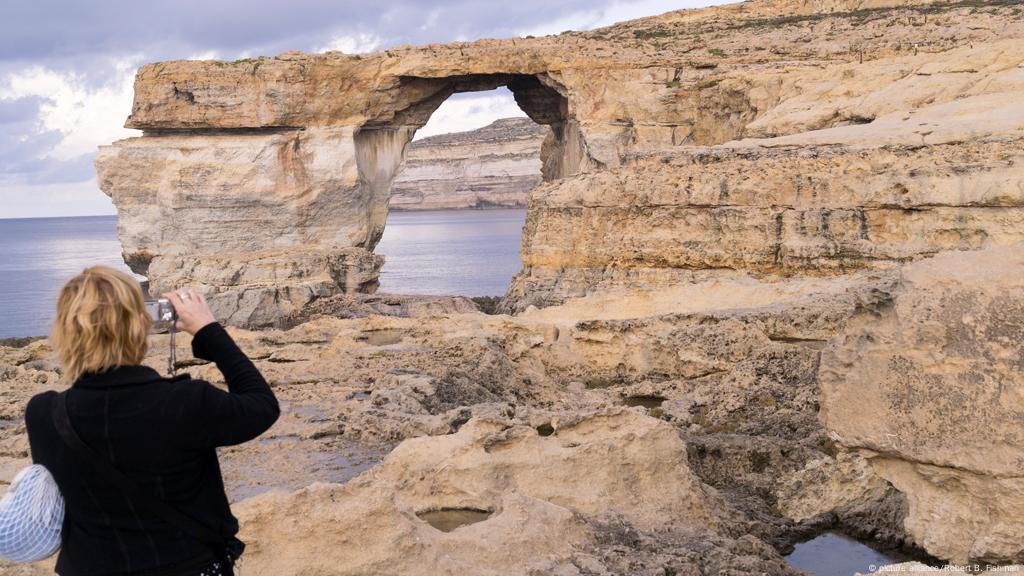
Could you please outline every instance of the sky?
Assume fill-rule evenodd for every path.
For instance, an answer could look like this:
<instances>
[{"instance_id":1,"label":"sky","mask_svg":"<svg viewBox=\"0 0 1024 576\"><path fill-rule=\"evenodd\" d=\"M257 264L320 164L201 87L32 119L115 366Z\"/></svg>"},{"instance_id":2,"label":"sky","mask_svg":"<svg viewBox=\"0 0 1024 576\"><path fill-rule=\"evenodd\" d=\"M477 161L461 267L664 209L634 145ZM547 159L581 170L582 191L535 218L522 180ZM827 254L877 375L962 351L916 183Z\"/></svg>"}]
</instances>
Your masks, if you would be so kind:
<instances>
[{"instance_id":1,"label":"sky","mask_svg":"<svg viewBox=\"0 0 1024 576\"><path fill-rule=\"evenodd\" d=\"M398 45L549 34L600 27L628 19L720 3L726 0L399 0L174 0L34 0L5 2L0 27L0 218L115 214L112 203L96 186L93 162L97 147L140 132L122 128L131 108L134 71L146 62L180 59L234 59L275 55L288 50L366 52ZM505 88L496 91L454 95L438 109L416 137L479 128L498 118L523 115Z\"/></svg>"}]
</instances>

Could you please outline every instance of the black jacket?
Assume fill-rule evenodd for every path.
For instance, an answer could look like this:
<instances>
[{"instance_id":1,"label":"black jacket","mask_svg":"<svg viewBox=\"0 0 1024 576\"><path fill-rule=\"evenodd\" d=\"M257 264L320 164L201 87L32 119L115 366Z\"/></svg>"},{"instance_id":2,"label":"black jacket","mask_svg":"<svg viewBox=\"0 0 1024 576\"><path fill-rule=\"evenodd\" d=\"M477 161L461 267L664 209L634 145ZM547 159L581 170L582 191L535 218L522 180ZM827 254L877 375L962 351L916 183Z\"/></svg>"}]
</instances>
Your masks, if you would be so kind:
<instances>
[{"instance_id":1,"label":"black jacket","mask_svg":"<svg viewBox=\"0 0 1024 576\"><path fill-rule=\"evenodd\" d=\"M191 343L195 357L214 361L225 377L230 393L203 381L184 378L166 379L146 366L121 366L102 373L84 375L65 392L71 423L85 442L141 487L200 522L230 537L238 531L238 522L229 509L215 448L249 441L267 430L279 416L279 403L265 380L220 324L211 324L198 331ZM143 510L136 510L122 492L99 476L91 465L81 460L58 436L51 415L57 392L50 391L32 397L26 409L26 422L33 462L44 465L53 475L65 499L66 510L62 533L62 546L55 570L62 576L84 576L162 572L171 566L187 569L213 560L209 547Z\"/></svg>"}]
</instances>

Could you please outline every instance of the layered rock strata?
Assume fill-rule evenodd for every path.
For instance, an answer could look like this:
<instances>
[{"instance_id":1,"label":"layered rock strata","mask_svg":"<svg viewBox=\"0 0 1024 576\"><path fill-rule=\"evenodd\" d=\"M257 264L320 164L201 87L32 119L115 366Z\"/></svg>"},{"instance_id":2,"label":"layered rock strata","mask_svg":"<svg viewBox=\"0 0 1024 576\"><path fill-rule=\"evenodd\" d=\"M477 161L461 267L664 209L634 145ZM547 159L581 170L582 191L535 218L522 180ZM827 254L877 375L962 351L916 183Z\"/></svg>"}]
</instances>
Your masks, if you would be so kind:
<instances>
[{"instance_id":1,"label":"layered rock strata","mask_svg":"<svg viewBox=\"0 0 1024 576\"><path fill-rule=\"evenodd\" d=\"M399 173L392 185L389 208L393 210L420 210L525 207L529 191L541 181L540 150L548 129L527 118L506 118L477 130L433 136L411 142Z\"/></svg>"},{"instance_id":2,"label":"layered rock strata","mask_svg":"<svg viewBox=\"0 0 1024 576\"><path fill-rule=\"evenodd\" d=\"M671 13L588 32L547 37L400 48L368 55L292 54L233 62L168 62L140 69L130 124L146 135L101 149L97 164L101 184L118 207L126 260L161 288L194 283L215 297L219 313L236 325L284 327L326 313L289 331L235 332L289 405L281 436L231 452L225 468L237 488L253 462L271 463L261 488L342 477L316 477L348 441L384 449L411 438L452 435L412 443L450 465L438 470L404 453L347 488L321 487L246 504L256 541L280 529L289 540L254 553L261 571L294 546L293 569L332 557L334 540L302 544L309 533L281 511L298 505L331 526L338 510L371 510L391 520L382 539L422 536L424 545L392 561L457 571L494 560L450 547L483 542L482 535L513 535L539 555L510 550L513 573L787 573L777 557L800 538L833 527L888 545L921 546L943 559L1019 560L1021 536L1013 372L1017 252L936 254L1014 245L1022 239L1024 113L1016 103L1024 89L1024 19L1016 2L796 2L777 0ZM396 175L412 135L449 94L507 86L530 119L549 128L539 156L543 184L531 194L522 248L524 266L502 303L515 316L479 314L460 302L368 302L380 258L371 253L382 231ZM616 496L602 502L618 520L596 520L578 504L507 484L501 473L525 448L546 451L562 425L631 404L642 439L677 456L680 444L665 445L649 418L675 425L686 446L686 502L713 502L725 519L645 525ZM511 493L510 513L439 536L410 516L447 506L439 497L464 492ZM10 382L3 417L16 418L29 391L52 385L56 376L38 343L3 356ZM572 551L523 536L527 517L549 520L573 537ZM4 471L24 462L24 432L16 421L0 431ZM615 424L607 421L579 446L614 452ZM943 418L985 408L1000 419L954 427ZM312 474L281 463L297 449L315 454ZM399 501L395 484L414 487L420 501ZM579 484L578 474L552 473L553 484ZM603 480L628 481L596 460ZM451 475L470 463L493 474ZM420 484L416 474L444 476L444 482ZM660 494L645 488L639 498L658 505ZM216 380L214 367L198 364L195 372ZM361 316L392 309L403 317Z\"/></svg>"},{"instance_id":3,"label":"layered rock strata","mask_svg":"<svg viewBox=\"0 0 1024 576\"><path fill-rule=\"evenodd\" d=\"M524 269L509 290L504 309L518 310L616 286L671 283L720 274L837 274L898 263L946 249L967 249L1015 241L1020 200L1019 148L1024 116L1014 102L1021 91L1024 24L1014 3L804 2L777 0L666 14L592 31L545 37L398 48L366 55L292 53L233 62L168 62L148 65L139 70L130 125L146 135L102 149L97 161L101 185L119 208L126 260L140 273L149 273L148 263L172 255L219 255L241 265L249 251L373 249L384 225L392 184L412 135L449 94L507 86L530 119L549 128L540 156L545 185L531 204L523 241ZM259 317L233 316L238 324L262 325L303 305L301 299L266 297L269 308ZM152 280L160 288L197 280L237 301L240 288L177 274L164 267ZM372 259L348 258L368 264L362 275L373 276ZM872 190L862 195L854 184L864 178ZM215 219L217 238L204 231Z\"/></svg>"},{"instance_id":4,"label":"layered rock strata","mask_svg":"<svg viewBox=\"0 0 1024 576\"><path fill-rule=\"evenodd\" d=\"M1024 140L993 138L969 143L953 142L928 146L874 145L718 147L675 153L640 156L617 168L544 185L534 191L523 237L524 272L515 279L505 301L512 310L561 302L568 298L623 286L664 286L722 275L835 276L861 270L885 268L944 250L969 250L1024 241Z\"/></svg>"}]
</instances>

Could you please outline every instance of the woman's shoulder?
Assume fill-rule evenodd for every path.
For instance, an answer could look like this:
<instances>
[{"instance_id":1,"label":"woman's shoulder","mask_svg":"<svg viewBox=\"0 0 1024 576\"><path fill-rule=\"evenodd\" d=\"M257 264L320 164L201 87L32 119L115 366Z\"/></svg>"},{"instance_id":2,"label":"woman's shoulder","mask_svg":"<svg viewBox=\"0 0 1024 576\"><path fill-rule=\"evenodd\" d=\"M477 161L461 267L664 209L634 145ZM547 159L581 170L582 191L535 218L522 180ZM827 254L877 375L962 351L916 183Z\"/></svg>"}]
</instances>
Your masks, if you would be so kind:
<instances>
[{"instance_id":1,"label":"woman's shoulder","mask_svg":"<svg viewBox=\"0 0 1024 576\"><path fill-rule=\"evenodd\" d=\"M26 427L31 429L44 419L48 421L50 418L49 414L52 409L52 403L59 393L53 390L49 390L35 395L31 398L26 406L25 421Z\"/></svg>"}]
</instances>

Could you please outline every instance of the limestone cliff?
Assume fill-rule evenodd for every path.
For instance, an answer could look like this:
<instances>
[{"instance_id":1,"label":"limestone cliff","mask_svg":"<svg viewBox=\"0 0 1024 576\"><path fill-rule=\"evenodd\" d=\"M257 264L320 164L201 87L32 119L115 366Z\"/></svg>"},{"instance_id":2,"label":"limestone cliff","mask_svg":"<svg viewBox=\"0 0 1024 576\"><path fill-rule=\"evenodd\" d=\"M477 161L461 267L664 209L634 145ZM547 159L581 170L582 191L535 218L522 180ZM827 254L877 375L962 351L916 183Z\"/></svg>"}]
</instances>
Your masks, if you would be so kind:
<instances>
[{"instance_id":1,"label":"limestone cliff","mask_svg":"<svg viewBox=\"0 0 1024 576\"><path fill-rule=\"evenodd\" d=\"M410 139L452 93L508 87L530 120L547 127L539 158L543 182L530 193L521 251L524 265L501 305L513 316L403 319L410 345L363 346L386 322L376 317L358 325L319 323L248 336L265 354L264 367L300 400L343 405L311 435L399 438L450 433L485 411L555 435L555 419L533 423L536 412L554 406L571 414L631 398L660 400L657 414L687 434L688 465L702 482L720 491L749 539L723 534L731 551L750 545L755 562L744 573L785 573L759 545L784 550L800 533L837 525L895 544L917 545L944 559L1024 560L1018 414L1015 374L1019 258L992 259L999 249L1024 242L1024 11L1016 0L945 2L882 0L758 0L710 9L675 12L591 31L543 37L398 48L366 55L296 53L232 62L165 62L141 68L129 124L145 134L101 149L97 162L100 184L117 206L126 261L161 288L190 284L204 289L222 317L239 326L287 326L318 312L335 316L368 303L382 258L374 252ZM624 520L615 526L564 522L580 543L598 542L589 560L551 549L552 573L640 573L650 550L701 550L681 524L661 533ZM254 530L295 501L306 507L339 496L342 510L359 505L347 490L328 489L253 506ZM493 534L513 534L521 515L548 509L511 502ZM987 408L999 421L957 426L942 421L945 413L967 417L976 408ZM442 562L438 553L462 535L420 548L423 562ZM466 449L519 450L500 435ZM695 571L690 560L654 564L683 574ZM405 483L400 465L378 476ZM383 503L383 517L412 514ZM621 542L637 562L622 567ZM918 278L936 282L939 292L920 289ZM35 383L18 362L11 372ZM412 539L423 526L401 524ZM377 494L394 494L383 479ZM438 494L462 485L437 484Z\"/></svg>"},{"instance_id":2,"label":"limestone cliff","mask_svg":"<svg viewBox=\"0 0 1024 576\"><path fill-rule=\"evenodd\" d=\"M346 253L345 262L360 263L359 280L325 290L373 289L377 260L350 251L371 252L381 234L393 183L412 135L450 94L507 86L530 119L549 128L541 153L544 183L530 207L522 248L524 269L510 288L504 308L516 311L609 287L671 283L709 274L839 274L896 263L948 249L968 249L1018 240L1021 199L1019 153L1024 114L1014 103L1022 88L1024 20L1013 2L958 3L765 0L641 19L598 30L544 37L397 48L366 55L292 53L233 62L163 62L139 70L130 125L146 135L102 148L97 161L100 185L115 200L126 260L161 288L192 281L209 287L240 324L260 325L301 308L320 294L291 272L274 269L233 284L175 272L186 259L216 253L224 262L246 262L251 250L329 278L324 262L302 254ZM150 269L149 262L172 256L178 264ZM263 302L259 315L244 302Z\"/></svg>"},{"instance_id":3,"label":"limestone cliff","mask_svg":"<svg viewBox=\"0 0 1024 576\"><path fill-rule=\"evenodd\" d=\"M486 127L473 131L433 136L411 142L399 173L392 185L389 208L393 210L419 210L512 207L524 207L530 190L541 181L540 149L548 129L527 118L509 118L499 120Z\"/></svg>"}]
</instances>

